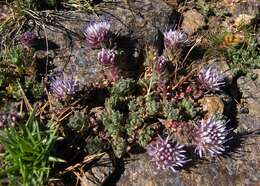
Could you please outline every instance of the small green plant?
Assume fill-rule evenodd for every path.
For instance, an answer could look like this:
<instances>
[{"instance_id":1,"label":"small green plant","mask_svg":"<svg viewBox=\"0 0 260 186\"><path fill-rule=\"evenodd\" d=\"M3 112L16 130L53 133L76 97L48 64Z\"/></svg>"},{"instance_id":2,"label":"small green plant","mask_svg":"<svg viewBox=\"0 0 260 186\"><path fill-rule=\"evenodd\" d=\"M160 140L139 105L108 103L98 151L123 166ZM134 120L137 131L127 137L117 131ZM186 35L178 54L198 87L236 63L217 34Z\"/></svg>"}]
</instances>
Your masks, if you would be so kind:
<instances>
[{"instance_id":1,"label":"small green plant","mask_svg":"<svg viewBox=\"0 0 260 186\"><path fill-rule=\"evenodd\" d=\"M110 142L111 140L113 150L117 157L121 157L126 151L128 145L133 144L137 144L144 147L151 140L154 133L150 123L145 121L149 119L154 119L160 112L161 103L151 96L146 97L144 96L135 96L137 86L136 82L130 79L122 79L110 89L111 96L106 100L105 105L105 112L103 112L101 116L101 120L104 126L107 133L110 137Z\"/></svg>"},{"instance_id":2,"label":"small green plant","mask_svg":"<svg viewBox=\"0 0 260 186\"><path fill-rule=\"evenodd\" d=\"M166 103L163 109L163 114L166 119L173 120L188 120L192 119L197 115L199 110L197 109L192 101L187 99L183 99L179 102L170 101Z\"/></svg>"},{"instance_id":3,"label":"small green plant","mask_svg":"<svg viewBox=\"0 0 260 186\"><path fill-rule=\"evenodd\" d=\"M4 67L2 67L4 71L5 67L8 68L14 69L15 67L15 72L19 74L23 73L25 69L25 63L26 61L30 61L32 60L31 58L23 48L15 46L16 47L7 48L4 50L0 52L0 65Z\"/></svg>"},{"instance_id":4,"label":"small green plant","mask_svg":"<svg viewBox=\"0 0 260 186\"><path fill-rule=\"evenodd\" d=\"M99 153L104 152L104 151L109 149L109 144L97 136L94 137L90 136L85 140L86 142L85 151L89 154L95 154Z\"/></svg>"},{"instance_id":5,"label":"small green plant","mask_svg":"<svg viewBox=\"0 0 260 186\"><path fill-rule=\"evenodd\" d=\"M145 147L152 141L152 137L154 136L155 132L153 128L151 127L153 126L148 126L144 127L138 135L138 139L137 142L140 146Z\"/></svg>"},{"instance_id":6,"label":"small green plant","mask_svg":"<svg viewBox=\"0 0 260 186\"><path fill-rule=\"evenodd\" d=\"M243 75L251 76L253 79L254 75L252 71L254 69L260 68L260 59L258 43L254 33L249 29L244 29L243 32L239 33L221 32L222 33L212 35L211 39L212 41L212 46L217 49L220 53L222 55L228 60L228 65L229 65L232 72L236 77ZM213 52L209 50L208 52L211 53L216 54L216 51Z\"/></svg>"},{"instance_id":7,"label":"small green plant","mask_svg":"<svg viewBox=\"0 0 260 186\"><path fill-rule=\"evenodd\" d=\"M49 178L50 174L51 166L54 161L58 161L58 159L51 156L52 150L56 140L56 130L50 129L45 129L40 122L39 123L35 117L36 111L33 111L28 120L26 124L18 129L10 128L5 131L0 131L0 143L4 145L5 149L5 153L1 157L3 164L0 173L1 178L6 175L6 173L11 185L17 184L27 186L34 186L43 185Z\"/></svg>"},{"instance_id":8,"label":"small green plant","mask_svg":"<svg viewBox=\"0 0 260 186\"><path fill-rule=\"evenodd\" d=\"M166 119L173 120L177 120L181 119L181 112L179 108L177 108L177 106L175 102L171 101L172 102L167 102L164 107L163 110L163 114Z\"/></svg>"},{"instance_id":9,"label":"small green plant","mask_svg":"<svg viewBox=\"0 0 260 186\"><path fill-rule=\"evenodd\" d=\"M21 99L21 87L26 95L34 100L39 100L45 94L44 87L45 89L43 82L36 81L37 78L35 77L36 69L32 56L23 48L17 46L15 47L7 48L0 52L0 85L1 91L0 89L0 94L2 98L7 97L17 100Z\"/></svg>"},{"instance_id":10,"label":"small green plant","mask_svg":"<svg viewBox=\"0 0 260 186\"><path fill-rule=\"evenodd\" d=\"M256 38L253 36L249 36L246 42L242 45L236 47L232 47L228 48L227 49L224 54L230 61L229 65L232 71L235 76L244 75L248 75L252 77L253 75L252 73L252 69L255 69L260 68L260 54Z\"/></svg>"},{"instance_id":11,"label":"small green plant","mask_svg":"<svg viewBox=\"0 0 260 186\"><path fill-rule=\"evenodd\" d=\"M135 86L135 81L131 79L120 79L118 83L113 86L110 91L111 93L111 95L116 95L122 97L124 97L133 93L135 89L134 90Z\"/></svg>"},{"instance_id":12,"label":"small green plant","mask_svg":"<svg viewBox=\"0 0 260 186\"><path fill-rule=\"evenodd\" d=\"M124 138L124 137L126 130L124 125L124 121L123 114L118 111L115 111L111 110L113 111L104 112L102 113L101 118L102 121L105 127L106 132L110 135L111 139L112 147L116 156L119 157L121 157L126 150L126 142Z\"/></svg>"},{"instance_id":13,"label":"small green plant","mask_svg":"<svg viewBox=\"0 0 260 186\"><path fill-rule=\"evenodd\" d=\"M207 16L209 13L211 9L210 4L211 3L207 3L207 2L203 0L199 0L195 2L197 3L196 4L199 9L200 9L203 14L203 15Z\"/></svg>"},{"instance_id":14,"label":"small green plant","mask_svg":"<svg viewBox=\"0 0 260 186\"><path fill-rule=\"evenodd\" d=\"M196 107L195 107L193 102L187 99L184 99L180 102L179 107L181 108L182 112L185 112L184 116L187 117L184 119L192 119L197 115L198 111Z\"/></svg>"},{"instance_id":15,"label":"small green plant","mask_svg":"<svg viewBox=\"0 0 260 186\"><path fill-rule=\"evenodd\" d=\"M149 96L150 97L146 97L146 98L145 102L146 100L145 106L147 114L149 117L153 117L159 114L160 110L160 106L161 106L159 102L154 99L153 97Z\"/></svg>"},{"instance_id":16,"label":"small green plant","mask_svg":"<svg viewBox=\"0 0 260 186\"><path fill-rule=\"evenodd\" d=\"M44 91L45 86L44 86L43 82L36 82L38 81L28 79L28 80L25 81L25 92L26 92L31 95L34 99L38 100L42 98L45 93L45 89Z\"/></svg>"},{"instance_id":17,"label":"small green plant","mask_svg":"<svg viewBox=\"0 0 260 186\"><path fill-rule=\"evenodd\" d=\"M82 113L78 111L77 110L71 118L70 116L69 123L68 121L67 126L73 129L79 130L83 128L85 123L86 123L86 119Z\"/></svg>"}]
</instances>

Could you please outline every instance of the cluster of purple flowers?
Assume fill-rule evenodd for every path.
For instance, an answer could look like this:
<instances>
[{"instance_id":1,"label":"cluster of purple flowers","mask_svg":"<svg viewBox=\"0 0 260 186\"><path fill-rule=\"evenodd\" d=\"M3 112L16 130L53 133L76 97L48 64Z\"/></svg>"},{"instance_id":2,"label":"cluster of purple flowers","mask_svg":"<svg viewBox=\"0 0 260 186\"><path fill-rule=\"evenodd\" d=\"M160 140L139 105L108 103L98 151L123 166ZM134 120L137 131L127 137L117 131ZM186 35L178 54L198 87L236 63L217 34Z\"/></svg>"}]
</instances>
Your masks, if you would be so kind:
<instances>
[{"instance_id":1,"label":"cluster of purple flowers","mask_svg":"<svg viewBox=\"0 0 260 186\"><path fill-rule=\"evenodd\" d=\"M70 75L66 75L63 73L57 73L59 74L52 78L50 85L50 90L52 94L60 100L64 100L63 101L72 96L80 90L80 83L71 76Z\"/></svg>"},{"instance_id":2,"label":"cluster of purple flowers","mask_svg":"<svg viewBox=\"0 0 260 186\"><path fill-rule=\"evenodd\" d=\"M170 63L169 59L164 56L160 56L157 61L156 66L156 71L160 74L164 73L168 68L169 67L171 63Z\"/></svg>"},{"instance_id":3,"label":"cluster of purple flowers","mask_svg":"<svg viewBox=\"0 0 260 186\"><path fill-rule=\"evenodd\" d=\"M117 81L120 77L117 60L118 58L118 52L116 49L106 48L109 41L111 41L111 32L110 30L111 26L110 22L106 19L103 18L99 21L94 21L85 27L83 31L87 44L92 48L101 48L97 55L97 59L100 64L105 67L105 73L108 79L109 79L113 82Z\"/></svg>"},{"instance_id":4,"label":"cluster of purple flowers","mask_svg":"<svg viewBox=\"0 0 260 186\"><path fill-rule=\"evenodd\" d=\"M170 30L163 33L164 37L164 45L166 49L170 49L170 50L180 46L180 45L184 43L188 40L188 36L187 33L183 32L182 30L178 30L170 29Z\"/></svg>"},{"instance_id":5,"label":"cluster of purple flowers","mask_svg":"<svg viewBox=\"0 0 260 186\"><path fill-rule=\"evenodd\" d=\"M113 49L106 49L102 48L102 49L98 54L97 58L100 64L102 64L104 66L111 66L115 65L116 61L117 53L117 51Z\"/></svg>"},{"instance_id":6,"label":"cluster of purple flowers","mask_svg":"<svg viewBox=\"0 0 260 186\"><path fill-rule=\"evenodd\" d=\"M192 136L184 136L192 140L192 144L196 146L194 152L200 157L208 156L215 157L220 155L224 153L226 149L225 143L228 141L227 137L231 131L226 129L226 121L217 118L213 116L205 120L201 120L198 125L189 124L188 132ZM147 146L147 150L148 154L152 157L152 161L154 161L158 169L176 171L176 168L182 168L185 163L189 161L185 155L184 145L179 145L178 142L172 142L169 140L169 136L164 140L159 135L156 140L152 142ZM182 135L186 134L185 131Z\"/></svg>"},{"instance_id":7,"label":"cluster of purple flowers","mask_svg":"<svg viewBox=\"0 0 260 186\"><path fill-rule=\"evenodd\" d=\"M213 91L218 91L223 87L225 86L225 76L221 74L216 66L216 65L212 64L214 65L206 66L203 68L201 70L198 75L198 79L202 86L202 88L204 88Z\"/></svg>"},{"instance_id":8,"label":"cluster of purple flowers","mask_svg":"<svg viewBox=\"0 0 260 186\"><path fill-rule=\"evenodd\" d=\"M249 5L256 7L259 7L260 6L260 2L256 0L249 0L247 1Z\"/></svg>"},{"instance_id":9,"label":"cluster of purple flowers","mask_svg":"<svg viewBox=\"0 0 260 186\"><path fill-rule=\"evenodd\" d=\"M185 155L186 151L184 150L184 146L179 144L175 142L170 141L169 135L166 139L161 138L163 137L158 136L156 140L150 144L148 145L147 150L148 154L152 157L152 161L154 161L158 169L165 170L171 170L176 173L176 169L183 167L185 163L189 161L186 157Z\"/></svg>"},{"instance_id":10,"label":"cluster of purple flowers","mask_svg":"<svg viewBox=\"0 0 260 186\"><path fill-rule=\"evenodd\" d=\"M35 40L36 42L37 36L32 32L28 32L30 31L23 33L20 37L20 41L26 48L30 48L34 46L35 44Z\"/></svg>"},{"instance_id":11,"label":"cluster of purple flowers","mask_svg":"<svg viewBox=\"0 0 260 186\"><path fill-rule=\"evenodd\" d=\"M201 157L208 155L209 155L213 157L220 155L224 152L225 152L225 148L224 144L227 140L227 135L229 134L229 130L226 129L226 121L217 119L216 117L211 117L206 120L202 120L198 126L196 128L193 137L193 141L196 146L195 152Z\"/></svg>"},{"instance_id":12,"label":"cluster of purple flowers","mask_svg":"<svg viewBox=\"0 0 260 186\"><path fill-rule=\"evenodd\" d=\"M88 45L93 48L98 48L102 47L105 43L109 41L111 24L110 23L110 22L106 20L102 20L97 22L95 21L92 22L83 29L83 34L84 32L85 39Z\"/></svg>"}]
</instances>

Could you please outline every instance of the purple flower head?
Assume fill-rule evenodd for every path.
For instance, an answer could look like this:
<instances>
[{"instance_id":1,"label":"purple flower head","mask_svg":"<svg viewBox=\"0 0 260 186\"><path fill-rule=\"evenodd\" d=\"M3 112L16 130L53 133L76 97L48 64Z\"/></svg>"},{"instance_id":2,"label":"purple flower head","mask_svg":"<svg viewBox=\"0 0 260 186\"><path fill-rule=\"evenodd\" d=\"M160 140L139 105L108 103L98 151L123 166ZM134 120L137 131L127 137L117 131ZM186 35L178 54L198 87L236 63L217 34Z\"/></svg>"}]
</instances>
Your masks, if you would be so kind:
<instances>
[{"instance_id":1,"label":"purple flower head","mask_svg":"<svg viewBox=\"0 0 260 186\"><path fill-rule=\"evenodd\" d=\"M199 82L202 84L203 88L204 88L215 91L219 91L221 87L225 86L225 76L221 74L220 73L218 69L215 65L211 65L203 68L202 69L199 73L198 78Z\"/></svg>"},{"instance_id":2,"label":"purple flower head","mask_svg":"<svg viewBox=\"0 0 260 186\"><path fill-rule=\"evenodd\" d=\"M248 4L254 7L259 7L260 6L260 2L257 0L248 0L248 2L247 0Z\"/></svg>"},{"instance_id":3,"label":"purple flower head","mask_svg":"<svg viewBox=\"0 0 260 186\"><path fill-rule=\"evenodd\" d=\"M208 154L213 157L217 156L221 154L225 151L225 148L224 143L227 141L226 138L230 131L225 128L226 121L217 119L216 117L211 117L206 120L202 120L198 126L196 128L193 137L193 141L196 146L195 151L201 157L208 155Z\"/></svg>"},{"instance_id":4,"label":"purple flower head","mask_svg":"<svg viewBox=\"0 0 260 186\"><path fill-rule=\"evenodd\" d=\"M170 49L176 48L177 47L181 44L185 43L187 41L188 37L187 33L184 32L180 30L176 30L170 29L170 30L163 33L164 37L164 42L165 48Z\"/></svg>"},{"instance_id":5,"label":"purple flower head","mask_svg":"<svg viewBox=\"0 0 260 186\"><path fill-rule=\"evenodd\" d=\"M102 48L102 49L99 53L98 51L97 59L99 62L101 64L105 66L112 66L116 63L117 51L113 49L106 49Z\"/></svg>"},{"instance_id":6,"label":"purple flower head","mask_svg":"<svg viewBox=\"0 0 260 186\"><path fill-rule=\"evenodd\" d=\"M25 47L30 48L35 44L35 41L37 37L36 36L33 32L28 32L30 31L23 33L20 37L20 41Z\"/></svg>"},{"instance_id":7,"label":"purple flower head","mask_svg":"<svg viewBox=\"0 0 260 186\"><path fill-rule=\"evenodd\" d=\"M73 78L72 76L66 75L63 73L59 73L58 75L52 78L50 85L50 90L52 94L56 97L61 100L65 100L67 98L72 96L77 92L80 90L80 83Z\"/></svg>"},{"instance_id":8,"label":"purple flower head","mask_svg":"<svg viewBox=\"0 0 260 186\"><path fill-rule=\"evenodd\" d=\"M93 22L86 26L83 30L84 35L87 43L90 47L94 48L98 48L102 46L102 44L106 43L109 39L109 34L111 25L109 21L105 20L104 20L97 22Z\"/></svg>"},{"instance_id":9,"label":"purple flower head","mask_svg":"<svg viewBox=\"0 0 260 186\"><path fill-rule=\"evenodd\" d=\"M15 123L19 118L20 117L18 113L16 112L0 112L0 128L4 128L6 124L7 125L9 123Z\"/></svg>"},{"instance_id":10,"label":"purple flower head","mask_svg":"<svg viewBox=\"0 0 260 186\"><path fill-rule=\"evenodd\" d=\"M160 56L157 61L156 67L156 71L160 74L166 71L170 64L169 58L168 60L165 56Z\"/></svg>"},{"instance_id":11,"label":"purple flower head","mask_svg":"<svg viewBox=\"0 0 260 186\"><path fill-rule=\"evenodd\" d=\"M164 140L159 135L156 141L155 141L148 145L147 150L148 154L152 157L152 161L154 161L157 166L158 169L163 170L171 170L176 173L176 168L184 167L182 166L188 161L185 155L183 154L186 152L183 148L185 147L182 145L180 145L176 142L172 142L169 140L169 136Z\"/></svg>"}]
</instances>

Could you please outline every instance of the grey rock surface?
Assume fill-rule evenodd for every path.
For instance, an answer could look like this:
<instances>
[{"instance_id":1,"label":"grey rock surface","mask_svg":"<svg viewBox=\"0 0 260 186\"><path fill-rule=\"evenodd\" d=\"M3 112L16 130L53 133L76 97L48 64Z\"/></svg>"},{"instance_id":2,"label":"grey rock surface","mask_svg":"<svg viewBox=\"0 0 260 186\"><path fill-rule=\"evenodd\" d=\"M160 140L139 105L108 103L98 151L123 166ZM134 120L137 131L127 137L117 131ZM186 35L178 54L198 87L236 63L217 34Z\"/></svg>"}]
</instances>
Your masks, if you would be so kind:
<instances>
[{"instance_id":1,"label":"grey rock surface","mask_svg":"<svg viewBox=\"0 0 260 186\"><path fill-rule=\"evenodd\" d=\"M106 4L105 8L96 13L98 15L76 12L46 12L43 16L46 20L46 24L43 30L39 28L39 33L43 38L46 37L49 41L49 50L54 50L57 54L53 61L54 65L58 68L54 70L65 70L65 72L71 73L84 84L94 83L102 80L103 76L101 67L97 62L96 56L99 50L93 50L86 45L82 31L83 27L91 21L97 19L97 15L102 16L111 21L112 25L112 30L115 36L114 40L117 48L125 52L128 60L127 64L135 63L139 63L144 53L144 45L148 43L158 48L162 47L162 37L160 37L160 32L167 28L168 28L178 21L176 12L169 6L159 0L147 0L143 1L134 1L127 5L122 3L115 5L111 4Z\"/></svg>"},{"instance_id":2,"label":"grey rock surface","mask_svg":"<svg viewBox=\"0 0 260 186\"><path fill-rule=\"evenodd\" d=\"M84 175L81 179L81 185L84 186L93 186L102 184L106 179L108 177L113 173L114 169L113 165L108 154L106 154L100 158L86 173L85 171L85 177Z\"/></svg>"},{"instance_id":3,"label":"grey rock surface","mask_svg":"<svg viewBox=\"0 0 260 186\"><path fill-rule=\"evenodd\" d=\"M183 13L183 18L182 27L187 33L191 35L196 32L199 28L203 27L206 24L204 16L197 11L193 9L192 9Z\"/></svg>"},{"instance_id":4,"label":"grey rock surface","mask_svg":"<svg viewBox=\"0 0 260 186\"><path fill-rule=\"evenodd\" d=\"M253 81L253 80L247 77L242 77L238 79L237 83L240 90L243 94L243 98L244 98L249 109L249 114L254 116L260 118L260 94L259 90L260 84L260 70L258 69L256 70L254 70L254 72L258 77L257 79Z\"/></svg>"}]
</instances>

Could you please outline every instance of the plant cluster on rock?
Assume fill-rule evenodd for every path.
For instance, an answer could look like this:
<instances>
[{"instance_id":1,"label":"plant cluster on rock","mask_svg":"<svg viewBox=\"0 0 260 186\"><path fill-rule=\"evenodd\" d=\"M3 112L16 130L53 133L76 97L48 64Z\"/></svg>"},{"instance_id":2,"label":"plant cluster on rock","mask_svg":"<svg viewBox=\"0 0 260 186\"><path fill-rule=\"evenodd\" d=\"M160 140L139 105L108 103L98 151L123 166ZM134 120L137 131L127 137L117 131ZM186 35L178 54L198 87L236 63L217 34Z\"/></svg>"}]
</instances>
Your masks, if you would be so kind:
<instances>
[{"instance_id":1,"label":"plant cluster on rock","mask_svg":"<svg viewBox=\"0 0 260 186\"><path fill-rule=\"evenodd\" d=\"M0 44L1 49L0 56L0 134L0 168L0 178L8 178L10 184L41 185L48 183L51 176L62 176L72 173L79 177L85 169L95 164L95 160L105 153L116 162L125 159L134 153L146 151L151 160L159 170L171 171L175 172L185 168L200 159L217 159L229 152L229 142L235 134L230 115L225 113L226 103L225 96L231 99L229 95L234 76L250 74L253 79L257 78L251 71L259 66L259 44L254 36L242 27L240 31L221 32L207 36L209 48L205 49L204 59L194 60L192 56L194 50L198 50L197 45L203 40L192 34L200 31L202 25L195 25L192 32L178 25L171 26L161 30L156 36L160 42L160 47L154 43L145 42L140 45L141 57L133 61L134 53L130 55L124 45L130 45L130 39L114 31L116 21L110 14L104 14L91 19L81 30L77 30L86 60L94 53L94 62L101 69L103 80L97 79L87 85L83 83L77 68L72 65L67 68L66 63L63 67L56 66L47 48L43 57L39 53L39 45L43 39L48 48L50 42L41 38L42 34L22 27L23 33L19 33L14 43L8 43ZM15 4L22 1L13 1L12 6L26 8L13 20L23 20L29 15L37 16L34 11L44 8L39 4L31 3ZM93 1L80 2L70 1L62 5L66 7L92 10ZM216 7L212 7L199 0L195 5L204 14L216 13ZM229 61L227 65L231 70L231 78L223 71L218 59L212 61L214 51L218 57ZM48 7L58 7L55 1L47 1ZM9 18L0 30L9 25L12 19ZM192 14L203 17L193 9ZM123 39L128 41L122 45L119 39ZM255 2L247 1L252 6L257 6ZM68 58L70 64L76 62Z\"/></svg>"}]
</instances>

